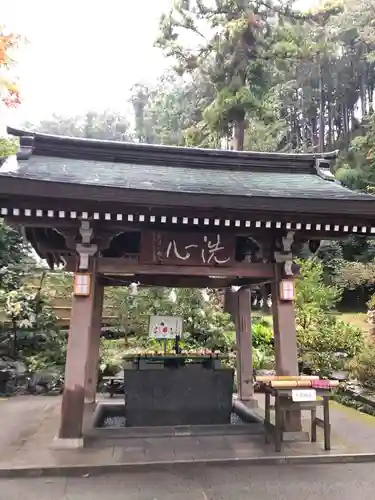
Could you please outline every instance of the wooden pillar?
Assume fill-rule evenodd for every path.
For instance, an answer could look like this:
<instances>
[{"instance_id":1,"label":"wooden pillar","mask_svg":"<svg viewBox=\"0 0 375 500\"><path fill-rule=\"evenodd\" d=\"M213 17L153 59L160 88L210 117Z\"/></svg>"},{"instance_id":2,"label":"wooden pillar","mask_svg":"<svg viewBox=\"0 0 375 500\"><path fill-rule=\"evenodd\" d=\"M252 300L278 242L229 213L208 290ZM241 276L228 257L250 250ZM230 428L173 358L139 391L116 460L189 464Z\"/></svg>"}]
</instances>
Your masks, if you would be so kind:
<instances>
[{"instance_id":1,"label":"wooden pillar","mask_svg":"<svg viewBox=\"0 0 375 500\"><path fill-rule=\"evenodd\" d=\"M237 390L239 399L249 406L256 406L258 401L254 398L253 377L252 348L251 315L251 294L250 289L242 288L233 294L236 300L234 301L235 305L234 310L235 315L237 354Z\"/></svg>"},{"instance_id":2,"label":"wooden pillar","mask_svg":"<svg viewBox=\"0 0 375 500\"><path fill-rule=\"evenodd\" d=\"M276 366L276 375L299 375L295 314L293 301L282 301L280 298L280 282L282 278L282 264L275 264L275 279L272 284L272 306L274 335ZM289 431L297 431L301 430L301 417L300 412L288 412L284 424L284 430Z\"/></svg>"},{"instance_id":3,"label":"wooden pillar","mask_svg":"<svg viewBox=\"0 0 375 500\"><path fill-rule=\"evenodd\" d=\"M231 287L225 288L223 300L224 302L224 312L225 312L230 315L232 321L235 323L236 321L235 317L237 304L236 305L237 298L235 293L233 292Z\"/></svg>"},{"instance_id":4,"label":"wooden pillar","mask_svg":"<svg viewBox=\"0 0 375 500\"><path fill-rule=\"evenodd\" d=\"M275 264L275 279L272 285L272 303L273 321L275 345L276 367L277 375L298 375L298 360L295 317L294 305L294 301L284 301L280 300L280 282L282 278L282 272L280 264Z\"/></svg>"},{"instance_id":5,"label":"wooden pillar","mask_svg":"<svg viewBox=\"0 0 375 500\"><path fill-rule=\"evenodd\" d=\"M82 296L74 296L72 303L65 372L64 391L62 400L60 428L58 437L65 441L67 447L77 447L82 446L82 431L84 408L86 375L88 371L88 359L89 361L94 308L96 293L97 281L94 273L92 273L91 293L88 297Z\"/></svg>"},{"instance_id":6,"label":"wooden pillar","mask_svg":"<svg viewBox=\"0 0 375 500\"><path fill-rule=\"evenodd\" d=\"M94 300L91 329L91 336L89 348L89 355L86 368L85 387L85 401L89 403L94 403L96 399L96 393L98 378L98 374L100 350L100 342L101 328L104 293L104 287L101 283L97 282L94 291L93 302Z\"/></svg>"}]
</instances>

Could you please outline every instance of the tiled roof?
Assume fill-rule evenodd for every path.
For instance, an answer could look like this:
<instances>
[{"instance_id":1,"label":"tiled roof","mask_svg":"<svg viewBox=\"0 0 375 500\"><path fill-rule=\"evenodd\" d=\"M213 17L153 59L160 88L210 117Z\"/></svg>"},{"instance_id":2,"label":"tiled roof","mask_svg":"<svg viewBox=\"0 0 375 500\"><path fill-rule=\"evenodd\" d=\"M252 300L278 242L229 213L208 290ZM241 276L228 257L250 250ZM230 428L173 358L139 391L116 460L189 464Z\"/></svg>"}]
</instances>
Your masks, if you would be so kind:
<instances>
[{"instance_id":1,"label":"tiled roof","mask_svg":"<svg viewBox=\"0 0 375 500\"><path fill-rule=\"evenodd\" d=\"M331 161L338 153L312 154L294 154L243 152L222 150L211 150L92 140L53 136L11 129L10 132L21 137L21 147L17 162L11 157L0 166L0 195L9 197L22 195L89 200L145 205L197 207L246 210L270 210L274 212L295 210L312 213L340 213L373 216L375 212L375 196L351 191L335 181L329 170Z\"/></svg>"},{"instance_id":2,"label":"tiled roof","mask_svg":"<svg viewBox=\"0 0 375 500\"><path fill-rule=\"evenodd\" d=\"M302 198L325 199L329 198L342 199L375 199L371 196L354 192L342 186L336 182L325 180L315 173L275 173L255 171L202 169L195 169L186 167L172 166L131 164L51 157L32 155L28 160L20 161L18 170L8 169L5 175L44 181L59 182L74 184L104 186L151 191L161 191L183 193L258 197ZM6 171L6 164L2 170Z\"/></svg>"}]
</instances>

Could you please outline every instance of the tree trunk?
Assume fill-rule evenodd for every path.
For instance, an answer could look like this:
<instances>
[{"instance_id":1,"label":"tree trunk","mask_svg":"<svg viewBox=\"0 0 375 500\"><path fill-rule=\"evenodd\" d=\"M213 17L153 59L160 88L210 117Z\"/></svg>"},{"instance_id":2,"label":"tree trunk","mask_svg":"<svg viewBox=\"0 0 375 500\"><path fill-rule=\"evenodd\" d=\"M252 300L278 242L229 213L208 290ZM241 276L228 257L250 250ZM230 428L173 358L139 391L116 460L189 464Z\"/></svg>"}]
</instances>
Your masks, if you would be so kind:
<instances>
[{"instance_id":1,"label":"tree trunk","mask_svg":"<svg viewBox=\"0 0 375 500\"><path fill-rule=\"evenodd\" d=\"M372 85L368 85L368 102L369 114L372 114L373 112L373 89Z\"/></svg>"},{"instance_id":2,"label":"tree trunk","mask_svg":"<svg viewBox=\"0 0 375 500\"><path fill-rule=\"evenodd\" d=\"M243 116L238 118L234 123L234 130L233 145L233 149L236 150L242 151L244 148L245 123L245 117L243 113Z\"/></svg>"},{"instance_id":3,"label":"tree trunk","mask_svg":"<svg viewBox=\"0 0 375 500\"><path fill-rule=\"evenodd\" d=\"M333 126L333 122L332 103L329 103L328 106L328 141L329 149L332 149L334 141Z\"/></svg>"},{"instance_id":4,"label":"tree trunk","mask_svg":"<svg viewBox=\"0 0 375 500\"><path fill-rule=\"evenodd\" d=\"M345 104L345 114L346 130L347 136L349 136L350 130L350 112L349 108L347 104Z\"/></svg>"},{"instance_id":5,"label":"tree trunk","mask_svg":"<svg viewBox=\"0 0 375 500\"><path fill-rule=\"evenodd\" d=\"M366 76L364 73L361 77L360 93L361 105L361 115L362 113L361 119L365 118L364 117L367 113L366 91Z\"/></svg>"},{"instance_id":6,"label":"tree trunk","mask_svg":"<svg viewBox=\"0 0 375 500\"><path fill-rule=\"evenodd\" d=\"M320 67L319 86L319 101L320 105L319 116L319 152L324 152L325 140L325 122L324 117L325 109L324 94L323 81L323 77L321 68Z\"/></svg>"},{"instance_id":7,"label":"tree trunk","mask_svg":"<svg viewBox=\"0 0 375 500\"><path fill-rule=\"evenodd\" d=\"M14 359L18 359L18 347L17 328L17 323L15 319L13 317L12 319L12 339L11 352Z\"/></svg>"}]
</instances>

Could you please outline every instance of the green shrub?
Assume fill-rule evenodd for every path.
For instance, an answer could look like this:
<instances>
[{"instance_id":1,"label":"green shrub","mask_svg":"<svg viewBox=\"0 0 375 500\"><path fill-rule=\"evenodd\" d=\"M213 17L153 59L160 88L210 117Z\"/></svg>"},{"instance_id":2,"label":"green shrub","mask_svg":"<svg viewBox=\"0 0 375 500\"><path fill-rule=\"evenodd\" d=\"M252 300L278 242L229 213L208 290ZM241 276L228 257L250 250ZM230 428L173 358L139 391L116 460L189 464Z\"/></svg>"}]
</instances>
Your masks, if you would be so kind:
<instances>
[{"instance_id":1,"label":"green shrub","mask_svg":"<svg viewBox=\"0 0 375 500\"><path fill-rule=\"evenodd\" d=\"M367 346L353 358L349 364L349 368L352 375L360 382L367 385L374 387L375 385L375 346L371 344Z\"/></svg>"},{"instance_id":2,"label":"green shrub","mask_svg":"<svg viewBox=\"0 0 375 500\"><path fill-rule=\"evenodd\" d=\"M307 261L299 261L301 268L301 277L296 284L297 297L296 304L297 339L298 343L300 360L314 372L326 376L335 370L342 369L344 365L344 360L335 354L339 352L345 354L347 358L351 358L358 354L364 347L364 341L362 331L358 328L338 320L332 312L341 295L337 287L324 285L323 266L313 259Z\"/></svg>"},{"instance_id":3,"label":"green shrub","mask_svg":"<svg viewBox=\"0 0 375 500\"><path fill-rule=\"evenodd\" d=\"M268 320L264 318L254 317L252 323L252 337L253 347L257 348L260 347L268 347L271 345L271 341L273 337L273 329Z\"/></svg>"},{"instance_id":4,"label":"green shrub","mask_svg":"<svg viewBox=\"0 0 375 500\"><path fill-rule=\"evenodd\" d=\"M353 326L338 320L333 316L322 317L320 323L316 324L308 329L304 329L300 325L297 329L297 338L299 350L300 360L312 370L324 376L328 376L332 371L342 369L345 363L345 359L336 355L336 353L343 353L347 358L351 358L358 354L363 348L364 344L363 337L361 330Z\"/></svg>"},{"instance_id":5,"label":"green shrub","mask_svg":"<svg viewBox=\"0 0 375 500\"><path fill-rule=\"evenodd\" d=\"M12 137L8 136L10 137L0 137L0 158L2 158L14 155L18 152L19 148L19 138L17 137Z\"/></svg>"},{"instance_id":6,"label":"green shrub","mask_svg":"<svg viewBox=\"0 0 375 500\"><path fill-rule=\"evenodd\" d=\"M253 358L253 368L256 370L269 370L274 368L275 361L273 356L269 350L265 350L261 348L253 348L252 352Z\"/></svg>"}]
</instances>

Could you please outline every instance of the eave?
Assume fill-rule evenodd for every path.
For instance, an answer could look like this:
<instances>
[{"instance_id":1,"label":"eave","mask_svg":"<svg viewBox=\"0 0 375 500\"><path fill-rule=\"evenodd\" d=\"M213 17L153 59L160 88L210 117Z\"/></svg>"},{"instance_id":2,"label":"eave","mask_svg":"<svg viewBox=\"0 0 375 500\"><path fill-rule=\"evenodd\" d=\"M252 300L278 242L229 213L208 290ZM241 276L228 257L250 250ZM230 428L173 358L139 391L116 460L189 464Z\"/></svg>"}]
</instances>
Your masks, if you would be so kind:
<instances>
[{"instance_id":1,"label":"eave","mask_svg":"<svg viewBox=\"0 0 375 500\"><path fill-rule=\"evenodd\" d=\"M195 208L211 210L226 210L259 214L263 212L279 214L289 213L325 215L329 218L342 215L367 217L375 219L375 199L326 199L275 197L252 197L233 195L220 195L141 190L91 185L87 185L55 182L13 177L1 177L0 188L0 199L5 203L14 203L16 199L24 205L45 205L45 201L56 203L58 208L62 206L74 210L74 202L79 202L81 206L83 200L87 206L97 207L104 204L111 204L119 209L133 206L160 207L167 209L179 208L184 209ZM69 207L65 206L69 200Z\"/></svg>"}]
</instances>

